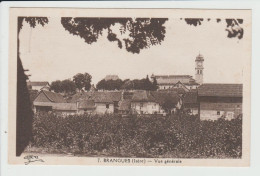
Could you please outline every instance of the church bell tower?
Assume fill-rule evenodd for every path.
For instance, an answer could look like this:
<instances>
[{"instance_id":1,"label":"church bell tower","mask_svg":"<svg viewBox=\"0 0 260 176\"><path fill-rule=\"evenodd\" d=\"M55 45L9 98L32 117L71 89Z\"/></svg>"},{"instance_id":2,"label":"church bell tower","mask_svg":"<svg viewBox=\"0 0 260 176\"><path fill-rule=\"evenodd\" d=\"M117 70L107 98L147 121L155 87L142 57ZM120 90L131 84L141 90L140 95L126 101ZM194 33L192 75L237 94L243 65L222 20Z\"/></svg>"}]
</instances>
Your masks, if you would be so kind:
<instances>
[{"instance_id":1,"label":"church bell tower","mask_svg":"<svg viewBox=\"0 0 260 176\"><path fill-rule=\"evenodd\" d=\"M196 62L195 71L195 79L198 84L202 84L203 82L203 72L204 68L203 65L204 59L202 55L200 54L196 57L195 64Z\"/></svg>"}]
</instances>

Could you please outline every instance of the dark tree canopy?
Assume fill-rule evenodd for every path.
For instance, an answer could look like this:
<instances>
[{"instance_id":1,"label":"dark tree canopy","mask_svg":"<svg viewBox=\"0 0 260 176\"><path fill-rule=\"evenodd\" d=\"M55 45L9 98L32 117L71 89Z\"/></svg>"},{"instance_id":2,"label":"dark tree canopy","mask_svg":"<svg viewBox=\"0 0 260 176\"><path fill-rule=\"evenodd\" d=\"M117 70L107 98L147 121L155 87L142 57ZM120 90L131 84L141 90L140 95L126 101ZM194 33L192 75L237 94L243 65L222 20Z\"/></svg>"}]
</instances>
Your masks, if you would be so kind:
<instances>
[{"instance_id":1,"label":"dark tree canopy","mask_svg":"<svg viewBox=\"0 0 260 176\"><path fill-rule=\"evenodd\" d=\"M57 93L63 92L62 85L60 80L55 80L57 81L53 81L50 86L50 90L52 90Z\"/></svg>"},{"instance_id":2,"label":"dark tree canopy","mask_svg":"<svg viewBox=\"0 0 260 176\"><path fill-rule=\"evenodd\" d=\"M112 42L114 41L118 43L118 47L122 48L124 42L125 49L129 52L136 53L140 53L141 49L149 48L150 46L155 45L161 44L164 39L166 31L164 24L168 19L166 18L134 18L136 19L130 18L82 18L62 17L61 22L64 28L72 34L77 35L84 39L86 43L90 44L95 43L101 34L102 36L106 28L107 30L107 39ZM122 40L119 39L117 35L110 28L116 24L120 24L120 31L121 35L126 33L126 31L130 33L128 36Z\"/></svg>"},{"instance_id":3,"label":"dark tree canopy","mask_svg":"<svg viewBox=\"0 0 260 176\"><path fill-rule=\"evenodd\" d=\"M190 25L194 25L195 26L203 24L201 22L205 19L201 18L185 18L185 22Z\"/></svg>"},{"instance_id":4,"label":"dark tree canopy","mask_svg":"<svg viewBox=\"0 0 260 176\"><path fill-rule=\"evenodd\" d=\"M79 88L77 89L82 90L83 87L85 90L89 90L91 88L91 84L92 76L90 74L86 73L82 74L83 73L80 73L76 74L74 77L73 75L73 80L76 86L76 88Z\"/></svg>"},{"instance_id":5,"label":"dark tree canopy","mask_svg":"<svg viewBox=\"0 0 260 176\"><path fill-rule=\"evenodd\" d=\"M102 80L98 82L96 86L98 88L96 89L105 90L117 90L121 89L122 85L123 85L123 81L121 79L113 80L108 80L102 79Z\"/></svg>"},{"instance_id":6,"label":"dark tree canopy","mask_svg":"<svg viewBox=\"0 0 260 176\"><path fill-rule=\"evenodd\" d=\"M228 37L231 38L238 37L238 39L242 39L243 37L244 32L243 28L241 28L239 24L242 24L243 23L243 19L226 19L227 26L226 31L228 31Z\"/></svg>"},{"instance_id":7,"label":"dark tree canopy","mask_svg":"<svg viewBox=\"0 0 260 176\"><path fill-rule=\"evenodd\" d=\"M76 89L76 86L74 82L69 79L66 79L62 81L58 80L52 82L50 86L50 90L52 90L57 93L65 93L70 94L75 93Z\"/></svg>"},{"instance_id":8,"label":"dark tree canopy","mask_svg":"<svg viewBox=\"0 0 260 176\"><path fill-rule=\"evenodd\" d=\"M235 38L242 39L243 37L244 31L242 27L238 24L243 24L243 19L225 19L227 26L226 24L226 29L225 29L228 33L227 37L230 38ZM186 18L184 19L187 24L192 25L196 27L197 26L202 25L202 21L204 21L204 19L202 18ZM222 19L218 18L216 20L217 23L221 22L221 20ZM210 21L210 19L206 20L209 21ZM182 21L182 18L181 19Z\"/></svg>"},{"instance_id":9,"label":"dark tree canopy","mask_svg":"<svg viewBox=\"0 0 260 176\"><path fill-rule=\"evenodd\" d=\"M130 90L148 90L152 91L157 90L157 86L156 84L158 83L155 84L149 80L148 75L146 78L140 79L129 80L125 80L122 86L121 85L121 89Z\"/></svg>"},{"instance_id":10,"label":"dark tree canopy","mask_svg":"<svg viewBox=\"0 0 260 176\"><path fill-rule=\"evenodd\" d=\"M46 17L18 17L18 34L22 28L23 25L23 21L25 21L31 26L29 27L35 28L37 24L41 24L39 25L43 26L49 22L48 18Z\"/></svg>"},{"instance_id":11,"label":"dark tree canopy","mask_svg":"<svg viewBox=\"0 0 260 176\"><path fill-rule=\"evenodd\" d=\"M68 93L75 93L76 91L76 86L74 82L69 79L66 79L61 82L61 87L63 91L63 92Z\"/></svg>"},{"instance_id":12,"label":"dark tree canopy","mask_svg":"<svg viewBox=\"0 0 260 176\"><path fill-rule=\"evenodd\" d=\"M173 108L175 108L175 104L176 105L173 98L171 96L167 96L165 99L164 104L163 102L162 107L166 112L170 113Z\"/></svg>"}]
</instances>

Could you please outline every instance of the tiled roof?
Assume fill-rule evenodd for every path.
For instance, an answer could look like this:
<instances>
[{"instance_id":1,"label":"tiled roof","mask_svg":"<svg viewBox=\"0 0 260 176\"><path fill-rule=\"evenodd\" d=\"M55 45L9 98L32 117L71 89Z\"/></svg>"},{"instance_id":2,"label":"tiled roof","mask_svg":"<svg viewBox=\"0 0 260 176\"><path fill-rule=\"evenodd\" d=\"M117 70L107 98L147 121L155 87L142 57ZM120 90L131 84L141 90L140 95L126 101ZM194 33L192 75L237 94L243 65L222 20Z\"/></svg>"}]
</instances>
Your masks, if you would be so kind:
<instances>
[{"instance_id":1,"label":"tiled roof","mask_svg":"<svg viewBox=\"0 0 260 176\"><path fill-rule=\"evenodd\" d=\"M192 76L188 75L154 75L155 78L192 78Z\"/></svg>"},{"instance_id":2,"label":"tiled roof","mask_svg":"<svg viewBox=\"0 0 260 176\"><path fill-rule=\"evenodd\" d=\"M211 96L228 97L242 97L243 95L243 85L241 84L202 84L198 89L198 96Z\"/></svg>"},{"instance_id":3,"label":"tiled roof","mask_svg":"<svg viewBox=\"0 0 260 176\"><path fill-rule=\"evenodd\" d=\"M77 110L76 103L53 103L52 108L55 110L66 110L64 111L68 110L67 111L71 110L76 111Z\"/></svg>"},{"instance_id":4,"label":"tiled roof","mask_svg":"<svg viewBox=\"0 0 260 176\"><path fill-rule=\"evenodd\" d=\"M122 92L120 91L116 91L110 92L111 91L107 92L86 92L78 93L73 96L71 100L71 102L75 102L83 100L89 100L87 99L94 100L94 102L100 102L108 103L117 102L121 100L121 96Z\"/></svg>"},{"instance_id":5,"label":"tiled roof","mask_svg":"<svg viewBox=\"0 0 260 176\"><path fill-rule=\"evenodd\" d=\"M123 95L123 99L132 99L134 93L132 92L130 92L124 91Z\"/></svg>"},{"instance_id":6,"label":"tiled roof","mask_svg":"<svg viewBox=\"0 0 260 176\"><path fill-rule=\"evenodd\" d=\"M66 101L61 94L48 91L43 90L38 94L43 93L44 93L51 102L60 103L66 103Z\"/></svg>"},{"instance_id":7,"label":"tiled roof","mask_svg":"<svg viewBox=\"0 0 260 176\"><path fill-rule=\"evenodd\" d=\"M156 102L156 99L152 96L150 91L135 91L132 98L132 101L137 102Z\"/></svg>"},{"instance_id":8,"label":"tiled roof","mask_svg":"<svg viewBox=\"0 0 260 176\"><path fill-rule=\"evenodd\" d=\"M46 82L29 82L31 81L27 82L27 85L30 86L46 86L48 83L49 85L49 83L45 81Z\"/></svg>"},{"instance_id":9,"label":"tiled roof","mask_svg":"<svg viewBox=\"0 0 260 176\"><path fill-rule=\"evenodd\" d=\"M178 92L168 91L170 92L162 91L152 91L151 93L155 99L157 103L159 103L161 106L165 101L166 99L170 97L173 101L174 102L177 104L179 102L180 98L177 93Z\"/></svg>"},{"instance_id":10,"label":"tiled roof","mask_svg":"<svg viewBox=\"0 0 260 176\"><path fill-rule=\"evenodd\" d=\"M178 83L179 81L183 83L184 84L192 83L190 82L193 80L192 76L188 75L156 75L153 77L155 77L157 82L160 86L160 84L163 85L161 84L166 85L172 85Z\"/></svg>"}]
</instances>

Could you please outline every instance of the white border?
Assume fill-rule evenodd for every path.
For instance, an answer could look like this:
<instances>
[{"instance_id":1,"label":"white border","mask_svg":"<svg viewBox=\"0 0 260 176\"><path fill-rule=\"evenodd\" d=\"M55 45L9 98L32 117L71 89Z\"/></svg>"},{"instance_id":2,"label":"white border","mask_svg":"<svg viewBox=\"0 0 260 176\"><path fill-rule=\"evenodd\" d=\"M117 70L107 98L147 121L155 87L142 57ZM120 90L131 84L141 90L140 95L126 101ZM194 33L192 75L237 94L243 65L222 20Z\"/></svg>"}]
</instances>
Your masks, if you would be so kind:
<instances>
[{"instance_id":1,"label":"white border","mask_svg":"<svg viewBox=\"0 0 260 176\"><path fill-rule=\"evenodd\" d=\"M1 136L0 140L1 148L1 161L0 165L1 169L1 175L15 176L18 175L35 175L39 176L52 175L60 175L64 176L79 175L147 175L200 175L218 176L221 175L234 175L238 176L243 175L260 175L260 161L258 157L260 156L260 140L258 139L260 134L260 118L257 110L260 98L260 83L258 83L260 72L260 19L260 2L255 1L245 2L207 2L203 1L199 2L192 2L188 1L182 2L154 2L156 1L148 2L122 2L117 1L113 2L107 2L101 1L103 2L7 2L1 3L0 15L1 23L1 31L0 36L1 40L0 57L0 100ZM253 42L252 53L252 100L251 121L251 166L248 168L227 168L195 167L131 167L121 166L119 167L83 166L26 166L8 165L7 162L7 132L8 120L7 116L8 107L7 103L8 99L8 49L9 7L58 7L99 8L191 8L232 9L252 9L253 27L252 38Z\"/></svg>"}]
</instances>

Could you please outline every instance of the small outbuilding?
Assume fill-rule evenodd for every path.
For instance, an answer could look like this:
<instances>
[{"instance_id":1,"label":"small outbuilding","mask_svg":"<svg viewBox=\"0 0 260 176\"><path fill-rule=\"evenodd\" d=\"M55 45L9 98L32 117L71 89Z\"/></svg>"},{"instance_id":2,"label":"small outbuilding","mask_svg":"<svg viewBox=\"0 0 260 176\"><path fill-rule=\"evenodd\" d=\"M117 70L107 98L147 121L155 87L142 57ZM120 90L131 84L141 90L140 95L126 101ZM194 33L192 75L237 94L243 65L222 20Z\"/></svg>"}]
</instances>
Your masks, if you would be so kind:
<instances>
[{"instance_id":1,"label":"small outbuilding","mask_svg":"<svg viewBox=\"0 0 260 176\"><path fill-rule=\"evenodd\" d=\"M199 114L201 120L217 120L217 119L222 117L229 120L237 117L237 116L242 114L242 110L243 90L243 85L241 84L202 84L198 89Z\"/></svg>"}]
</instances>

